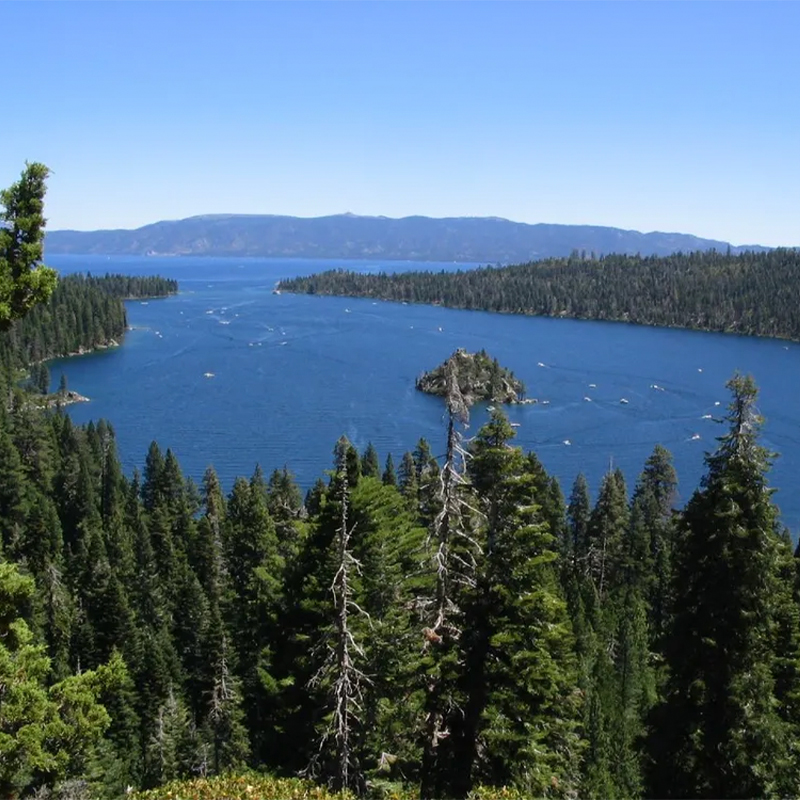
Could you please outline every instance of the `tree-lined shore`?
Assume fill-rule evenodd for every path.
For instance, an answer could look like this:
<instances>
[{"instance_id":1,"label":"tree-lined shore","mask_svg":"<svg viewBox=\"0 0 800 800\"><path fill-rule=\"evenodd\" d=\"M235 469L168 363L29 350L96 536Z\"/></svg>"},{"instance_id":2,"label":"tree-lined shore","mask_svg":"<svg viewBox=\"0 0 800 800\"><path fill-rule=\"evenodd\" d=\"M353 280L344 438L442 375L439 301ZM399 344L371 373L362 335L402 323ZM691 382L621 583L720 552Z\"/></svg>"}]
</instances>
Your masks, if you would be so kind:
<instances>
[{"instance_id":1,"label":"tree-lined shore","mask_svg":"<svg viewBox=\"0 0 800 800\"><path fill-rule=\"evenodd\" d=\"M800 252L791 248L763 252L747 252L737 255L715 251L682 253L661 257L609 255L597 259L582 252L568 258L543 260L512 266L450 271L365 274L341 269L280 281L280 291L325 295L341 295L515 314L628 322L637 324L734 333L800 340L800 312L788 288L800 281Z\"/></svg>"}]
</instances>

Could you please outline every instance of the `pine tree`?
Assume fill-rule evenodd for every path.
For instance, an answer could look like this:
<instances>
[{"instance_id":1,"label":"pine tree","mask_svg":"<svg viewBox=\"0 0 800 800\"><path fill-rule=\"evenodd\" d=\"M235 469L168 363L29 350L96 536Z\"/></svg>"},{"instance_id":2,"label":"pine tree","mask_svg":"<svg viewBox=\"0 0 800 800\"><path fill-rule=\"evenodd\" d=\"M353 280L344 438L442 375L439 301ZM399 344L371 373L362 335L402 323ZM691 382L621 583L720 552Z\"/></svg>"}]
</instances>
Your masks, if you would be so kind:
<instances>
[{"instance_id":1,"label":"pine tree","mask_svg":"<svg viewBox=\"0 0 800 800\"><path fill-rule=\"evenodd\" d=\"M382 476L382 484L396 487L398 485L398 481L391 452L389 453L386 460L384 470Z\"/></svg>"},{"instance_id":2,"label":"pine tree","mask_svg":"<svg viewBox=\"0 0 800 800\"><path fill-rule=\"evenodd\" d=\"M258 485L239 478L235 483L229 498L225 545L225 562L230 588L229 597L225 604L225 613L233 647L237 672L241 677L242 706L247 714L247 727L251 734L251 747L256 758L264 758L273 734L270 710L274 701L270 691L275 646L279 636L278 616L282 607L284 563L279 553L276 530L268 511L266 493Z\"/></svg>"},{"instance_id":3,"label":"pine tree","mask_svg":"<svg viewBox=\"0 0 800 800\"><path fill-rule=\"evenodd\" d=\"M727 384L733 396L726 419L728 430L720 438L717 450L706 457L707 473L682 513L675 542L674 609L665 650L670 672L663 703L654 716L650 749L653 759L648 792L661 797L728 797L795 796L800 790L800 778L794 744L798 733L796 711L797 678L783 669L787 658L797 663L797 632L785 611L792 589L785 542L776 529L777 513L767 481L772 456L758 442L761 420L756 410L757 390L752 378L737 375ZM779 647L789 645L794 651L780 652Z\"/></svg>"},{"instance_id":4,"label":"pine tree","mask_svg":"<svg viewBox=\"0 0 800 800\"><path fill-rule=\"evenodd\" d=\"M496 409L470 446L469 476L481 507L483 554L480 558L475 589L468 593L466 624L460 643L466 654L464 681L466 700L463 729L456 734L460 751L456 766L458 795L466 794L474 783L502 786L516 784L532 797L554 792L569 794L577 788L580 739L578 732L580 705L573 689L577 668L566 607L558 590L556 539L549 531L537 501L538 490L546 493L549 487L531 467L533 462L510 444L515 434L503 412Z\"/></svg>"},{"instance_id":5,"label":"pine tree","mask_svg":"<svg viewBox=\"0 0 800 800\"><path fill-rule=\"evenodd\" d=\"M591 504L588 485L583 474L579 473L574 482L567 510L569 538L562 547L562 553L566 562L572 565L574 569L586 571L589 548L589 537L588 533L591 510Z\"/></svg>"},{"instance_id":6,"label":"pine tree","mask_svg":"<svg viewBox=\"0 0 800 800\"><path fill-rule=\"evenodd\" d=\"M0 192L0 287L0 330L8 330L14 321L24 316L36 304L45 302L51 295L56 285L58 273L42 264L45 220L43 215L46 186L49 170L42 163L27 163L19 181Z\"/></svg>"},{"instance_id":7,"label":"pine tree","mask_svg":"<svg viewBox=\"0 0 800 800\"><path fill-rule=\"evenodd\" d=\"M267 499L268 509L275 525L280 554L285 564L291 564L297 557L304 532L302 520L304 510L300 490L292 474L285 465L282 470L274 470L270 477L267 489Z\"/></svg>"},{"instance_id":8,"label":"pine tree","mask_svg":"<svg viewBox=\"0 0 800 800\"><path fill-rule=\"evenodd\" d=\"M425 655L420 665L424 675L424 724L422 732L422 760L420 782L421 800L449 795L456 780L455 749L450 735L463 717L463 698L459 692L458 679L463 667L463 659L459 641L464 627L464 613L461 603L463 591L474 587L479 547L472 534L471 510L465 495L466 483L461 428L469 422L468 408L459 388L457 369L452 359L447 362L445 377L448 419L446 451L443 465L435 481L432 475L435 462L424 439L420 440L415 460L421 480L427 484L420 519L430 523L427 547L430 569L433 579L433 592L417 598L423 622Z\"/></svg>"},{"instance_id":9,"label":"pine tree","mask_svg":"<svg viewBox=\"0 0 800 800\"><path fill-rule=\"evenodd\" d=\"M363 688L367 680L364 670L366 659L357 619L368 615L356 601L356 581L361 572L361 564L353 554L352 545L353 524L350 518L350 476L352 472L352 447L345 437L341 437L334 450L335 466L317 533L320 544L328 542L327 552L313 554L321 571L309 576L320 590L327 585L330 600L319 608L321 626L312 650L312 657L317 665L307 684L308 690L321 699L324 711L316 726L317 740L306 770L307 774L324 779L338 791L349 790L363 791L365 783L358 745L364 704Z\"/></svg>"},{"instance_id":10,"label":"pine tree","mask_svg":"<svg viewBox=\"0 0 800 800\"><path fill-rule=\"evenodd\" d=\"M376 478L380 477L380 470L378 454L371 441L369 442L361 457L361 474L365 477L371 477Z\"/></svg>"}]
</instances>

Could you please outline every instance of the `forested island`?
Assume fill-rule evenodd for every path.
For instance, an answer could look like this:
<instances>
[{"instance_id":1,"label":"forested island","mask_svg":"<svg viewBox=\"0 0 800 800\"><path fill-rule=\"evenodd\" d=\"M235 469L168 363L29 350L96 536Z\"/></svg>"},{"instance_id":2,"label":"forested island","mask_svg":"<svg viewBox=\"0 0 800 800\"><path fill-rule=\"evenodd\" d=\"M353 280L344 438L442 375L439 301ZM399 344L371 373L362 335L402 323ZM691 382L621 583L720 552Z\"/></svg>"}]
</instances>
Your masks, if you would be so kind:
<instances>
[{"instance_id":1,"label":"forested island","mask_svg":"<svg viewBox=\"0 0 800 800\"><path fill-rule=\"evenodd\" d=\"M370 443L360 453L344 435L334 444L332 465L303 496L287 467L253 473L224 488L211 467L198 487L184 476L174 453L152 442L140 473L123 474L110 422L76 426L62 410L43 410L28 401L10 360L0 365L0 797L45 800L279 799L458 800L525 800L529 798L779 798L800 796L800 563L768 487L772 455L761 445L756 386L750 377L735 374L717 448L705 458L705 476L684 507L676 507L677 478L669 452L656 445L630 492L620 469L608 469L594 501L583 475L577 475L568 497L536 456L514 444L515 432L501 408L468 440L469 415L453 359L441 440L384 461ZM47 168L32 163L19 183L0 195L10 236L0 232L0 341L13 335L53 292L54 278L41 264L41 227L35 214L19 226L13 208L40 207Z\"/></svg>"},{"instance_id":2,"label":"forested island","mask_svg":"<svg viewBox=\"0 0 800 800\"><path fill-rule=\"evenodd\" d=\"M339 269L279 282L281 291L327 295L338 295L441 305L454 308L581 319L620 321L640 324L778 337L800 341L800 310L787 288L800 282L800 252L791 248L762 252L747 252L737 255L714 251L682 253L664 257L610 255L594 259L578 252L568 258L537 261L510 267L488 267L471 270L366 274Z\"/></svg>"},{"instance_id":3,"label":"forested island","mask_svg":"<svg viewBox=\"0 0 800 800\"><path fill-rule=\"evenodd\" d=\"M479 401L485 401L503 403L522 403L525 393L525 385L509 370L501 366L496 359L492 359L483 349L477 353L472 354L463 349L458 349L448 360L431 371L422 373L416 380L416 388L425 393L446 397L450 388L450 380L455 382L464 401L468 407Z\"/></svg>"}]
</instances>

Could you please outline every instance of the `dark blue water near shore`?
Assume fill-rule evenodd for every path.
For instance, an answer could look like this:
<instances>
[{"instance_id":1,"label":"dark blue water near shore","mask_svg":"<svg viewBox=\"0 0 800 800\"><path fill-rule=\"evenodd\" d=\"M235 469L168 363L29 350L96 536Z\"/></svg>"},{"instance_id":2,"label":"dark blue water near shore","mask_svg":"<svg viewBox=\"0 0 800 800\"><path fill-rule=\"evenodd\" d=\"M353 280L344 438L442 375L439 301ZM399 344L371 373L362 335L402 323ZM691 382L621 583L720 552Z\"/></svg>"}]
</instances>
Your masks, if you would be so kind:
<instances>
[{"instance_id":1,"label":"dark blue water near shore","mask_svg":"<svg viewBox=\"0 0 800 800\"><path fill-rule=\"evenodd\" d=\"M47 262L60 270L166 275L180 281L178 297L127 305L131 330L120 348L51 364L54 383L64 371L72 388L91 397L91 402L69 408L77 423L104 417L113 422L125 470L141 466L151 439L175 451L186 473L197 480L211 463L228 486L236 475L250 475L257 461L267 471L287 464L306 488L330 466L333 445L342 432L361 449L371 439L383 459L391 450L396 461L424 435L438 453L444 445L442 402L414 391L415 375L438 364L457 348L486 349L526 382L529 395L550 403L508 409L522 447L535 450L547 469L559 477L566 495L577 472L584 471L594 491L610 463L623 469L631 486L656 442L673 451L684 501L696 486L703 471L703 456L722 429L712 418L721 416L729 398L723 385L736 369L753 374L761 390L760 408L767 420L762 442L781 454L770 476L786 524L796 532L800 524L800 345L771 340L604 323L528 318L350 299L272 294L277 279L340 265L365 270L420 268L420 264L224 258L152 258L53 256ZM475 408L470 433L476 431L488 412ZM421 265L430 269L452 269L455 265Z\"/></svg>"}]
</instances>

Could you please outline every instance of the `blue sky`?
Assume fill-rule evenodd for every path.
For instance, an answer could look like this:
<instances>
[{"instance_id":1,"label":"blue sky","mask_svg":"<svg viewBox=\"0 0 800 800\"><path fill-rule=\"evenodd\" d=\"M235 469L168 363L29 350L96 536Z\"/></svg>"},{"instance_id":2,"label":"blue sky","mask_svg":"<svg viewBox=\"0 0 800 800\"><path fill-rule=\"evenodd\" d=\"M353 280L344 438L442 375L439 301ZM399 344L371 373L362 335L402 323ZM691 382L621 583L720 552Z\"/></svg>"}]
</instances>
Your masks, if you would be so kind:
<instances>
[{"instance_id":1,"label":"blue sky","mask_svg":"<svg viewBox=\"0 0 800 800\"><path fill-rule=\"evenodd\" d=\"M204 213L267 213L312 216L349 211L358 214L503 217L526 222L580 223L687 232L741 244L800 245L800 47L800 3L584 3L221 3L17 3L2 4L4 73L0 144L0 186L15 181L26 159L43 161L53 170L47 206L51 229L127 227Z\"/></svg>"}]
</instances>

